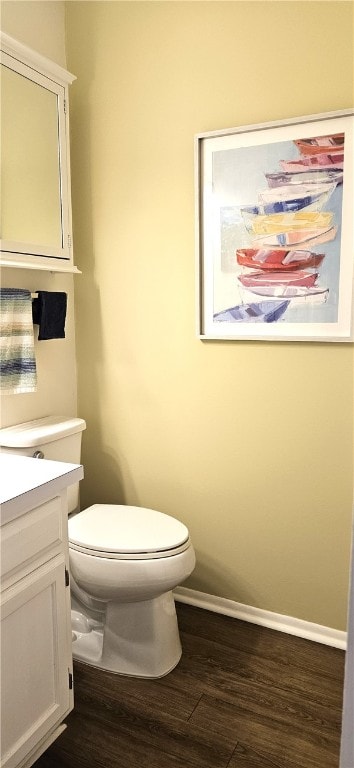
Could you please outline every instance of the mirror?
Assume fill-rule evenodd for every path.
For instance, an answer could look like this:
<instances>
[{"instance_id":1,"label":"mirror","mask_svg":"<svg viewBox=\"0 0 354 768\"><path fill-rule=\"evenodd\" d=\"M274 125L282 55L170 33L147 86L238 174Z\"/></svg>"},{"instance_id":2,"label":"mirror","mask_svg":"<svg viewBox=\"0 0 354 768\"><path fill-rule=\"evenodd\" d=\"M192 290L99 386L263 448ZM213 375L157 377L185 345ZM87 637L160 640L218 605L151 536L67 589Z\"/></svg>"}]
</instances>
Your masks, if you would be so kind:
<instances>
[{"instance_id":1,"label":"mirror","mask_svg":"<svg viewBox=\"0 0 354 768\"><path fill-rule=\"evenodd\" d=\"M78 271L72 264L68 112L68 86L75 78L63 68L1 32L1 193L2 204L0 218L1 230L0 265L59 271Z\"/></svg>"},{"instance_id":2,"label":"mirror","mask_svg":"<svg viewBox=\"0 0 354 768\"><path fill-rule=\"evenodd\" d=\"M58 144L58 110L56 94L3 65L1 69L1 89L2 103L1 126L1 177L2 181L1 236L4 240L53 246L57 249L62 247L60 172Z\"/></svg>"}]
</instances>

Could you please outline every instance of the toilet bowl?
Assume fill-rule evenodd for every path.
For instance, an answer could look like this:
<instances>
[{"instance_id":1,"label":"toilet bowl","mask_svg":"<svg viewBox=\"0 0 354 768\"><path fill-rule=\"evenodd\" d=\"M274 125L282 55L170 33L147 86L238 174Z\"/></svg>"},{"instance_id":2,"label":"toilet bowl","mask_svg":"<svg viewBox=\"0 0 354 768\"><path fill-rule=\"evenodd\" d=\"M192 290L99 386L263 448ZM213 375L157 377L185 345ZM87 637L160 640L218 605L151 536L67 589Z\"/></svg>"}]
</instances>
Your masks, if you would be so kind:
<instances>
[{"instance_id":1,"label":"toilet bowl","mask_svg":"<svg viewBox=\"0 0 354 768\"><path fill-rule=\"evenodd\" d=\"M175 667L181 656L181 647L172 590L189 576L195 565L195 553L186 527L176 519L155 510L131 506L96 504L69 518L69 553L72 595L73 656L79 660L117 673L141 677L157 678L165 675Z\"/></svg>"},{"instance_id":2,"label":"toilet bowl","mask_svg":"<svg viewBox=\"0 0 354 768\"><path fill-rule=\"evenodd\" d=\"M77 484L68 488L69 532L69 556L72 610L73 656L83 662L121 674L143 677L161 677L175 667L181 657L181 647L172 590L189 576L195 565L195 555L187 529L182 523L167 515L153 510L131 506L96 504L79 513L79 489ZM82 434L86 427L84 419L48 416L0 430L0 447L2 452L39 457L78 464L80 460Z\"/></svg>"}]
</instances>

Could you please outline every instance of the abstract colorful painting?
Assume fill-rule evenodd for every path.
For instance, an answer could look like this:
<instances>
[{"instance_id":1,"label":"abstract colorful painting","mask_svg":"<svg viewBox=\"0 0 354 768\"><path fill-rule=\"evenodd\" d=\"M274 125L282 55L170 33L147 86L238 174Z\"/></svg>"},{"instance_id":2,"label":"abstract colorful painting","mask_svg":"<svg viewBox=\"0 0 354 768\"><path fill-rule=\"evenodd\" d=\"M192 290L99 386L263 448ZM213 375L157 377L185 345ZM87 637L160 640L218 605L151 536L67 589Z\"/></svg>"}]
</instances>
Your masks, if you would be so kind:
<instances>
[{"instance_id":1,"label":"abstract colorful painting","mask_svg":"<svg viewBox=\"0 0 354 768\"><path fill-rule=\"evenodd\" d=\"M197 195L197 250L199 299L198 314L198 332L201 338L352 341L353 258L354 254L353 219L353 115L353 111L339 112L200 135L196 137Z\"/></svg>"}]
</instances>

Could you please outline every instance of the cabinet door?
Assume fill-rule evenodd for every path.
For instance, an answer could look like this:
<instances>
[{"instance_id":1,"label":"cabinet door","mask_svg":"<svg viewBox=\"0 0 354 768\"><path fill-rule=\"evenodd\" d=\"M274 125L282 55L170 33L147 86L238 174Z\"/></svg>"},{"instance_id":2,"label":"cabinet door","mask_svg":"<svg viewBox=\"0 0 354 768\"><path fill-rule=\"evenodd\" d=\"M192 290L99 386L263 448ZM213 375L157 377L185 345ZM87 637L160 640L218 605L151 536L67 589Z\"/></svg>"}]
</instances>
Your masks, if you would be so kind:
<instances>
[{"instance_id":1,"label":"cabinet door","mask_svg":"<svg viewBox=\"0 0 354 768\"><path fill-rule=\"evenodd\" d=\"M22 760L63 718L71 707L72 693L69 687L69 677L70 651L68 647L66 586L65 581L65 558L60 554L2 593L1 602L1 639L2 643L1 666L1 731L2 735L1 754L1 768L15 768Z\"/></svg>"},{"instance_id":2,"label":"cabinet door","mask_svg":"<svg viewBox=\"0 0 354 768\"><path fill-rule=\"evenodd\" d=\"M69 272L78 272L72 262L71 207L68 108L68 85L76 78L62 68L38 54L4 33L0 31L1 105L2 190L0 260L4 266L23 267Z\"/></svg>"}]
</instances>

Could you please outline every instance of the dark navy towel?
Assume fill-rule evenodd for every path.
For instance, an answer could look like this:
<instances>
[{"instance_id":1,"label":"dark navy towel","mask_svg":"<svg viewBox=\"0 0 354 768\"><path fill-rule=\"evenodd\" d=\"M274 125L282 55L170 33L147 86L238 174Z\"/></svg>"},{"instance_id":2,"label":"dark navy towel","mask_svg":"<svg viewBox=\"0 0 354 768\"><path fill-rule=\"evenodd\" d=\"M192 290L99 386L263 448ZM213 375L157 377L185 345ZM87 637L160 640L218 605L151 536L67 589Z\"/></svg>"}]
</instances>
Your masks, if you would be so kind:
<instances>
[{"instance_id":1,"label":"dark navy towel","mask_svg":"<svg viewBox=\"0 0 354 768\"><path fill-rule=\"evenodd\" d=\"M67 305L67 294L63 292L56 292L38 291L38 299L33 299L32 307L33 323L39 325L39 329L38 340L45 340L65 338L65 325Z\"/></svg>"}]
</instances>

